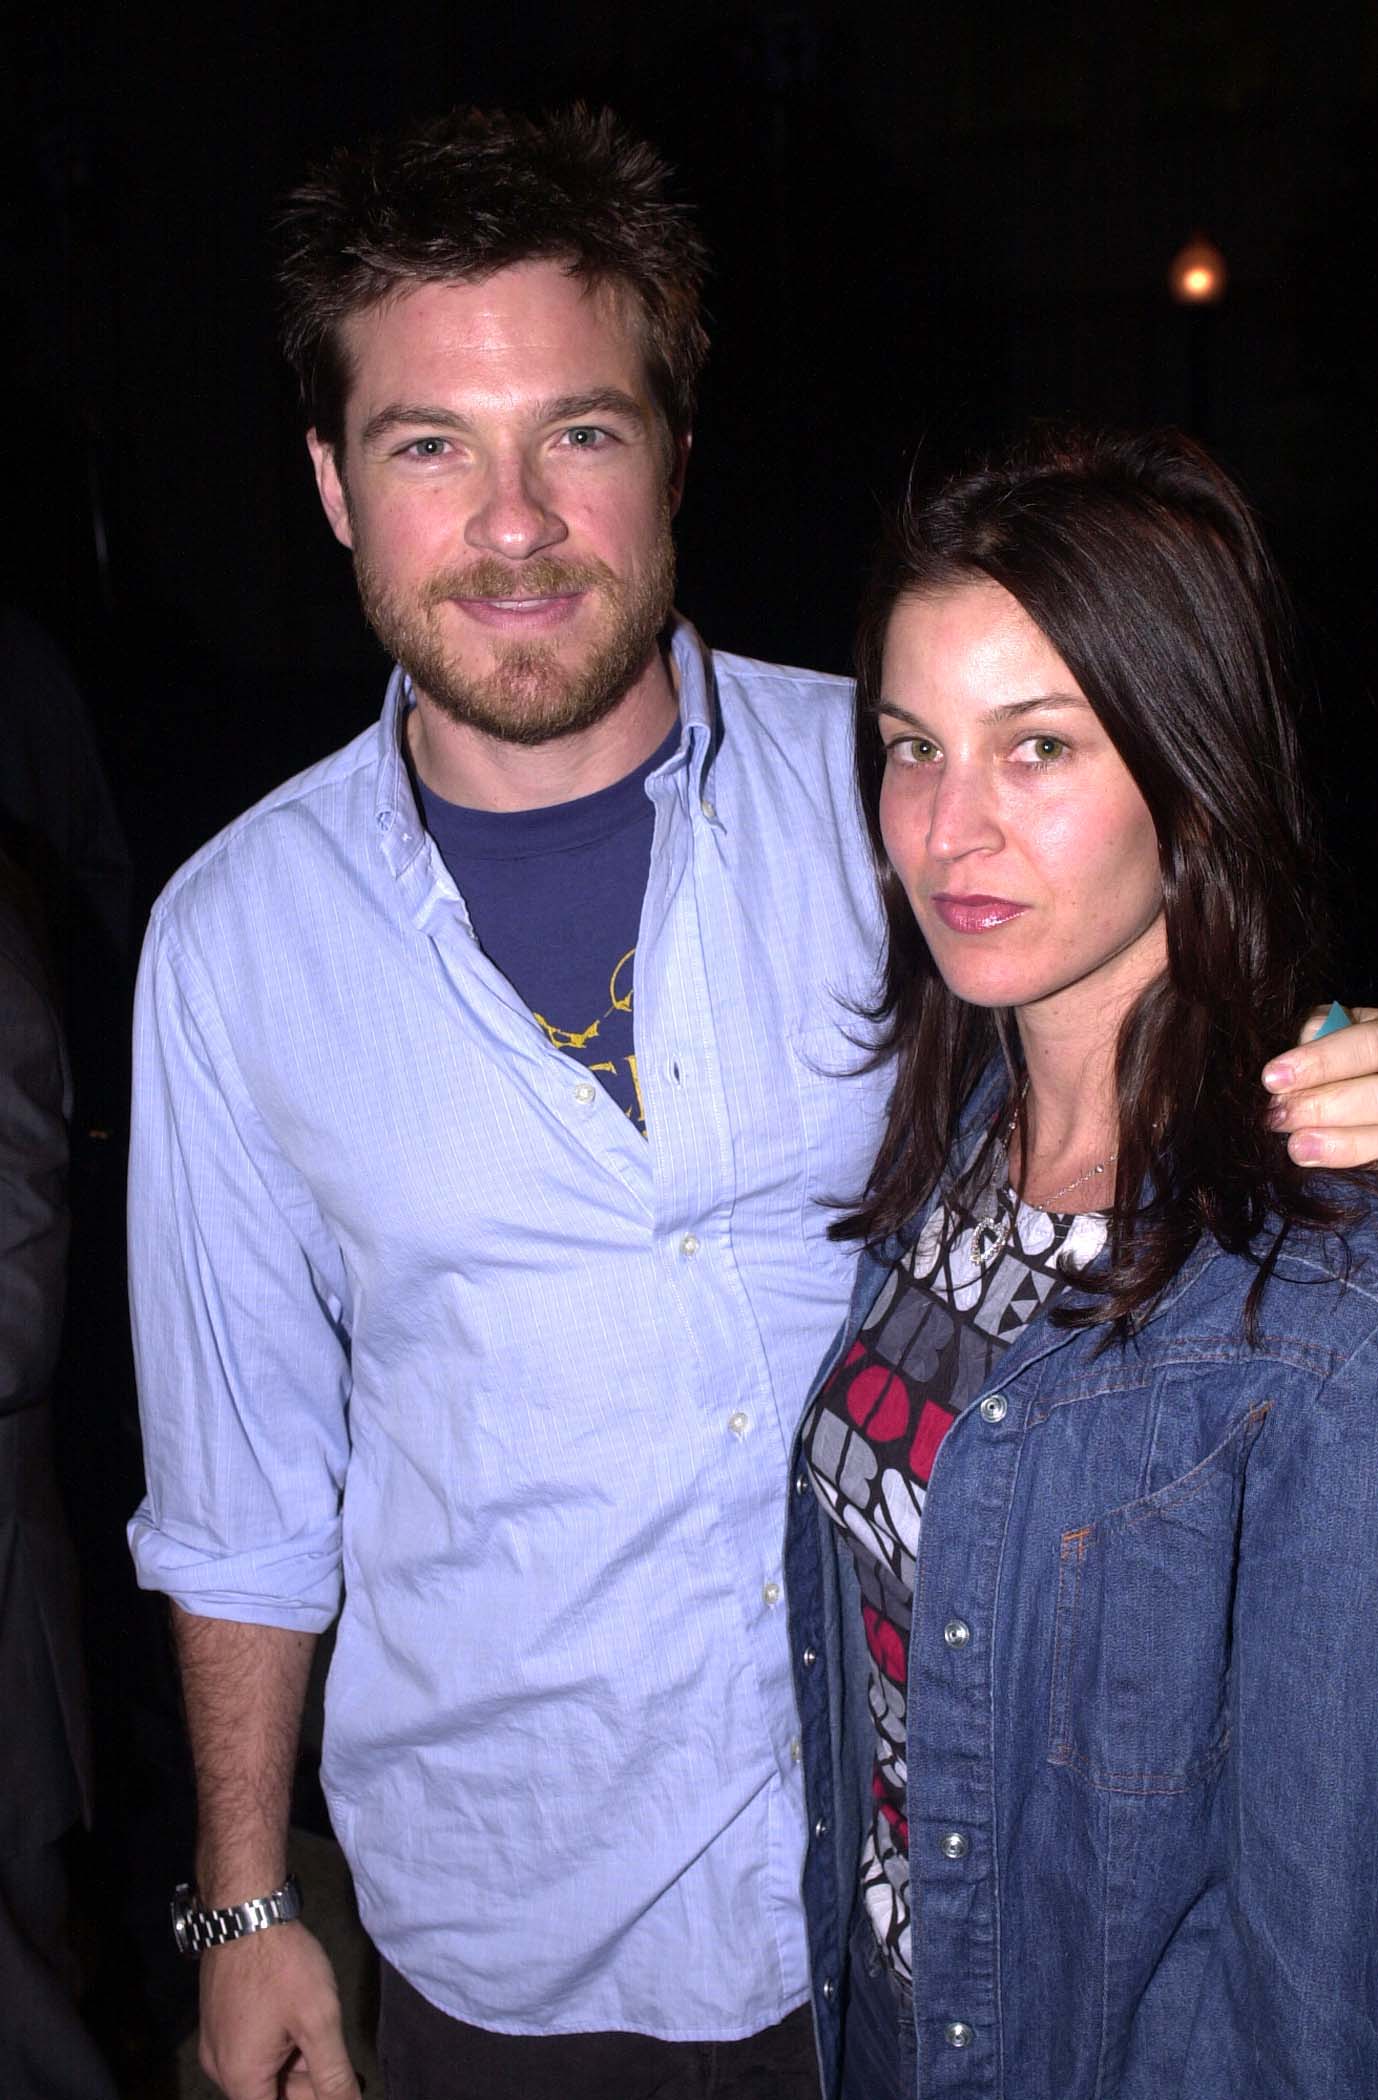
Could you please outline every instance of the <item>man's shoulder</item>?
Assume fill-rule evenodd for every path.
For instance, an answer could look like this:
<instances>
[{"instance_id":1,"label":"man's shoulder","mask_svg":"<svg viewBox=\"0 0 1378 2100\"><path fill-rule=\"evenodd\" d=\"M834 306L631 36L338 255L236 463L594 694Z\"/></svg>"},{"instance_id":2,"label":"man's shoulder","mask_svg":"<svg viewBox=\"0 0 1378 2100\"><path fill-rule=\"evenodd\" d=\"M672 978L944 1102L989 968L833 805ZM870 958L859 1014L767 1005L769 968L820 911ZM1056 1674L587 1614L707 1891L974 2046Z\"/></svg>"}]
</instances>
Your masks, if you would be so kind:
<instances>
[{"instance_id":1,"label":"man's shoulder","mask_svg":"<svg viewBox=\"0 0 1378 2100\"><path fill-rule=\"evenodd\" d=\"M820 672L796 666L768 662L715 648L710 653L720 695L726 687L765 708L776 706L794 707L804 697L821 709L850 716L853 689L851 680L843 675Z\"/></svg>"},{"instance_id":2,"label":"man's shoulder","mask_svg":"<svg viewBox=\"0 0 1378 2100\"><path fill-rule=\"evenodd\" d=\"M365 826L374 809L380 730L376 721L345 745L277 786L217 833L175 872L154 905L154 920L186 922L215 907L217 899L231 891L241 902L261 890L283 903L282 882L307 876L314 864L335 858Z\"/></svg>"},{"instance_id":3,"label":"man's shoulder","mask_svg":"<svg viewBox=\"0 0 1378 2100\"><path fill-rule=\"evenodd\" d=\"M715 650L705 653L711 687L709 712L713 725L714 805L729 823L734 816L745 817L754 838L786 842L821 825L818 836L832 839L836 850L808 858L812 877L826 892L842 887L850 910L863 910L869 922L874 884L855 781L853 738L853 685L845 678ZM801 875L795 867L788 880L796 887Z\"/></svg>"},{"instance_id":4,"label":"man's shoulder","mask_svg":"<svg viewBox=\"0 0 1378 2100\"><path fill-rule=\"evenodd\" d=\"M829 800L852 775L853 685L847 678L715 650L711 652L712 679L722 745L735 752L752 773L760 771L777 780L782 770L825 791Z\"/></svg>"}]
</instances>

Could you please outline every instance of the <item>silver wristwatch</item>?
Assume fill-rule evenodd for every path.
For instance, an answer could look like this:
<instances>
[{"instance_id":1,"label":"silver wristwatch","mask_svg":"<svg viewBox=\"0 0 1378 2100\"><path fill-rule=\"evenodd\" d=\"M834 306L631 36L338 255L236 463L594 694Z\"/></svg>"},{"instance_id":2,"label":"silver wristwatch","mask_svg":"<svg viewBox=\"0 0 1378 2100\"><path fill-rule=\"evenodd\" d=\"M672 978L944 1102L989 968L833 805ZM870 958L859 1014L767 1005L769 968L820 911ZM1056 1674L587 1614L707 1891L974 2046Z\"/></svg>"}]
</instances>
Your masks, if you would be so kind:
<instances>
[{"instance_id":1,"label":"silver wristwatch","mask_svg":"<svg viewBox=\"0 0 1378 2100\"><path fill-rule=\"evenodd\" d=\"M295 1876L290 1874L283 1886L270 1895L223 1908L206 1910L191 1884L181 1884L176 1889L171 1908L173 1933L179 1953L196 1960L203 1952L274 1925L299 1918L303 1908L302 1892Z\"/></svg>"}]
</instances>

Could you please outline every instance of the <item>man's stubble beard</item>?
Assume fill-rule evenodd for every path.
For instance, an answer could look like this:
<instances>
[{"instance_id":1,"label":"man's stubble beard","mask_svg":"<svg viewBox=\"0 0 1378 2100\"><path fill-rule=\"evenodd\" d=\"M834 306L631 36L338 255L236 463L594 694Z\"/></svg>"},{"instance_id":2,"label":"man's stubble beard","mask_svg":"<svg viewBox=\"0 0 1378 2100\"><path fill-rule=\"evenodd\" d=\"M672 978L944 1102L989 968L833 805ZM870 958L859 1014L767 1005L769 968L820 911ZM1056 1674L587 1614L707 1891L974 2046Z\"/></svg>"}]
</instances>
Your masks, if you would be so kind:
<instances>
[{"instance_id":1,"label":"man's stubble beard","mask_svg":"<svg viewBox=\"0 0 1378 2100\"><path fill-rule=\"evenodd\" d=\"M363 610L378 639L420 689L449 719L505 742L533 746L594 726L615 708L650 662L674 603L675 561L668 503L647 559L630 578L620 577L598 559L562 563L550 556L534 556L519 565L502 564L489 557L437 576L410 601L391 591L374 570L362 545L354 546L354 567ZM479 677L465 671L446 648L441 625L443 603L457 596L480 598L567 592L574 587L595 593L609 613L605 628L585 657L566 665L557 642L494 642L492 670Z\"/></svg>"}]
</instances>

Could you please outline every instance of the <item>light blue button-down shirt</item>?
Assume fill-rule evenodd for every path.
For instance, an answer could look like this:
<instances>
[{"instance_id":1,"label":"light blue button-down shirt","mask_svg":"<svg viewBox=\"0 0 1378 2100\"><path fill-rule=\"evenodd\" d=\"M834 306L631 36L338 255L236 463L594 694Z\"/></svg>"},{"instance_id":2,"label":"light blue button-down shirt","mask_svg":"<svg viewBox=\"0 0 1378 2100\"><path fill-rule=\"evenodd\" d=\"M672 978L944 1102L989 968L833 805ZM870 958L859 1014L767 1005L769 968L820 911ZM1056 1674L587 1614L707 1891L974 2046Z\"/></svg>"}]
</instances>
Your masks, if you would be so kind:
<instances>
[{"instance_id":1,"label":"light blue button-down shirt","mask_svg":"<svg viewBox=\"0 0 1378 2100\"><path fill-rule=\"evenodd\" d=\"M130 1259L149 1486L130 1531L141 1580L196 1613L320 1632L343 1606L328 1693L323 1779L368 1929L388 1960L454 2016L518 2034L624 2028L674 2038L735 2038L772 2024L808 1990L798 1894L804 1823L780 1567L788 1446L813 1370L844 1309L852 1259L826 1241L827 1200L856 1191L877 1141L885 1075L856 1076L847 1005L872 994L879 916L853 794L847 690L840 682L709 653L683 624L673 640L684 736L648 783L656 827L635 967L635 1039L649 1138L548 1039L475 942L461 898L419 819L399 745L404 696L395 676L381 725L266 799L188 863L155 906L140 977Z\"/></svg>"}]
</instances>

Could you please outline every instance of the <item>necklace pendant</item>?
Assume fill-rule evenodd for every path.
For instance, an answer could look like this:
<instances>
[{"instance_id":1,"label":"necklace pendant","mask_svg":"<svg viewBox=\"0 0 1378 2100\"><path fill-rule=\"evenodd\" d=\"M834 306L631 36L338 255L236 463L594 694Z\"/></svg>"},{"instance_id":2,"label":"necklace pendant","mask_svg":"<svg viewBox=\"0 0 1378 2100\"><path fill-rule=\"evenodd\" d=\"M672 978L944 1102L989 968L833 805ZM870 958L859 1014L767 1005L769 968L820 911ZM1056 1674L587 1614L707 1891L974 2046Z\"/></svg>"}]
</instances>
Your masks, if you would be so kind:
<instances>
[{"instance_id":1,"label":"necklace pendant","mask_svg":"<svg viewBox=\"0 0 1378 2100\"><path fill-rule=\"evenodd\" d=\"M1010 1237L1011 1219L1007 1211L998 1216L982 1220L973 1228L971 1242L971 1258L978 1271L984 1272L1004 1249Z\"/></svg>"}]
</instances>

